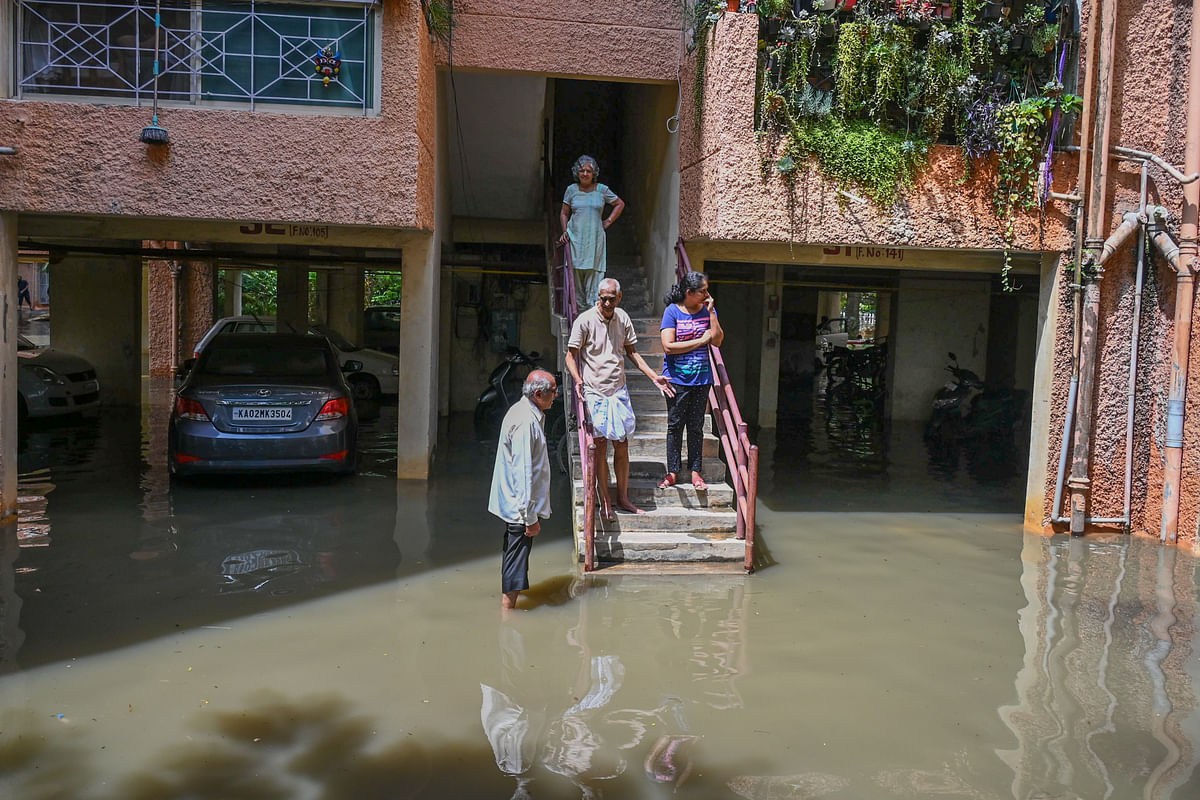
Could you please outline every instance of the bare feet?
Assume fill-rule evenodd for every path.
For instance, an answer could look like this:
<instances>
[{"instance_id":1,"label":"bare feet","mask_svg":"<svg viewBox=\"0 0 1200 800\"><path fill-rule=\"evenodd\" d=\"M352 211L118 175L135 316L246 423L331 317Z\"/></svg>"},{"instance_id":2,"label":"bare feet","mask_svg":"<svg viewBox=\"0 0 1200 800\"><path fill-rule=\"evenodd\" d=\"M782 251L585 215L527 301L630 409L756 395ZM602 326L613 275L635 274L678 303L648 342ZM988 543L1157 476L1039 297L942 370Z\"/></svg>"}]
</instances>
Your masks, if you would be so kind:
<instances>
[{"instance_id":1,"label":"bare feet","mask_svg":"<svg viewBox=\"0 0 1200 800\"><path fill-rule=\"evenodd\" d=\"M622 498L616 504L616 509L619 510L635 514L645 514L646 512L638 507L628 498Z\"/></svg>"},{"instance_id":2,"label":"bare feet","mask_svg":"<svg viewBox=\"0 0 1200 800\"><path fill-rule=\"evenodd\" d=\"M503 593L501 599L501 608L504 610L515 610L517 607L517 602L518 592L511 592L509 593Z\"/></svg>"},{"instance_id":3,"label":"bare feet","mask_svg":"<svg viewBox=\"0 0 1200 800\"><path fill-rule=\"evenodd\" d=\"M612 507L611 500L608 498L601 498L599 508L599 513L602 520L606 522L616 522L616 517Z\"/></svg>"}]
</instances>

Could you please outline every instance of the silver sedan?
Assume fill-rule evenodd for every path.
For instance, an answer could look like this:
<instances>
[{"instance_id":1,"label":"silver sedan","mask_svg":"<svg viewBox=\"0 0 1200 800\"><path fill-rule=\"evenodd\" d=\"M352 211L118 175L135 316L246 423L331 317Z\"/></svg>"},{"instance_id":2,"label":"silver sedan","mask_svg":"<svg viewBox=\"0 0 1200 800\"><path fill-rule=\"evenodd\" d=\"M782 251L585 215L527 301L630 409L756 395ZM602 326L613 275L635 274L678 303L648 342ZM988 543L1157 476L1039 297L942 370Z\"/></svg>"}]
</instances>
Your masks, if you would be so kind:
<instances>
[{"instance_id":1,"label":"silver sedan","mask_svg":"<svg viewBox=\"0 0 1200 800\"><path fill-rule=\"evenodd\" d=\"M233 472L315 471L347 474L355 471L357 460L357 421L351 391L342 373L362 368L353 361L340 366L332 348L324 338L292 334L222 334L214 337L191 367L176 397L169 424L169 461L172 473L181 476Z\"/></svg>"}]
</instances>

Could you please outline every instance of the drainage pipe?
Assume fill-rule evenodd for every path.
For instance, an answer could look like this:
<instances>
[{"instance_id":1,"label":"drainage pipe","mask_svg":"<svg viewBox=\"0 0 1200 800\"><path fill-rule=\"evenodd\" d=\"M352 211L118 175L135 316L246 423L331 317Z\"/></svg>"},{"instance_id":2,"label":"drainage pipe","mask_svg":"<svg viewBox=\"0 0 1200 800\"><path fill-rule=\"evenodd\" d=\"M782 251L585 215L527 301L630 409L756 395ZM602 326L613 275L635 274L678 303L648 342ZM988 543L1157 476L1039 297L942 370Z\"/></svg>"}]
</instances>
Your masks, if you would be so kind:
<instances>
[{"instance_id":1,"label":"drainage pipe","mask_svg":"<svg viewBox=\"0 0 1200 800\"><path fill-rule=\"evenodd\" d=\"M1066 469L1068 437L1074 432L1078 435L1079 429L1074 428L1074 411L1079 400L1080 375L1072 375L1067 402L1067 414L1064 424L1055 489L1054 506L1050 519L1052 523L1072 522L1072 533L1075 534L1073 517L1075 508L1072 502L1072 516L1060 515L1063 496L1063 479ZM1102 273L1104 263L1123 246L1142 223L1143 215L1137 212L1125 212L1121 225L1098 247L1099 259L1095 263L1096 269ZM1083 335L1085 344L1089 344L1093 349L1097 326L1095 310L1090 298L1086 307L1090 314L1086 319ZM1128 521L1127 513L1125 519L1084 517L1080 522L1084 524L1122 524ZM1098 282L1090 281L1087 288L1090 295L1094 291L1098 303ZM1137 330L1135 326L1132 346L1136 347ZM1127 455L1127 469L1132 465Z\"/></svg>"},{"instance_id":2,"label":"drainage pipe","mask_svg":"<svg viewBox=\"0 0 1200 800\"><path fill-rule=\"evenodd\" d=\"M1178 261L1174 336L1173 340L1166 442L1167 465L1164 475L1161 540L1173 544L1177 539L1186 392L1190 340L1195 288L1194 279L1198 246L1197 236L1200 183L1193 181L1185 184ZM1192 10L1184 172L1190 174L1200 172L1200 0L1194 0Z\"/></svg>"},{"instance_id":3,"label":"drainage pipe","mask_svg":"<svg viewBox=\"0 0 1200 800\"><path fill-rule=\"evenodd\" d=\"M1092 9L1100 5L1099 28L1099 48L1096 64L1095 140L1093 145L1097 155L1092 159L1085 245L1088 251L1088 259L1095 267L1095 273L1085 282L1078 361L1079 385L1074 436L1072 446L1072 467L1068 483L1071 493L1071 534L1079 536L1084 534L1090 489L1090 442L1095 401L1094 385L1100 291L1106 242L1100 238L1107 226L1106 221L1109 151L1111 134L1112 76L1115 47L1115 3L1111 0L1093 0ZM1129 228L1123 223L1118 229L1127 237L1137 225ZM1097 17L1088 20L1090 30L1096 23Z\"/></svg>"},{"instance_id":4,"label":"drainage pipe","mask_svg":"<svg viewBox=\"0 0 1200 800\"><path fill-rule=\"evenodd\" d=\"M1137 242L1137 253L1134 306L1130 344L1130 359L1127 392L1127 411L1125 449L1125 467L1123 501L1123 514L1125 529L1128 534L1131 527L1131 504L1134 432L1138 359L1139 353L1140 323L1144 278L1146 239L1146 228L1142 227ZM1143 160L1141 170L1141 185L1140 216L1142 220L1148 219L1145 215L1147 199L1148 171L1148 162Z\"/></svg>"}]
</instances>

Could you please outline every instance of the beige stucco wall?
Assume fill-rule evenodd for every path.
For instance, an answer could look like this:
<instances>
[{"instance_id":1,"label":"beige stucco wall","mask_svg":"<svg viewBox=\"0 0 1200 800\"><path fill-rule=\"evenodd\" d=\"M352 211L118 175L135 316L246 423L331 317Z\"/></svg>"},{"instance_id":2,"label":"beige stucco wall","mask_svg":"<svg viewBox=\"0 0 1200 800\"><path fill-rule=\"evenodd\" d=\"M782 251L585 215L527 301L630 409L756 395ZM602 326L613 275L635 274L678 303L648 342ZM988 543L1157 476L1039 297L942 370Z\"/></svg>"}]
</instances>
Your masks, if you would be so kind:
<instances>
[{"instance_id":1,"label":"beige stucco wall","mask_svg":"<svg viewBox=\"0 0 1200 800\"><path fill-rule=\"evenodd\" d=\"M680 38L679 4L675 2L639 2L635 0L611 0L601 3L585 0L459 0L454 4L457 23L453 33L453 65L455 69L521 72L562 77L587 77L595 79L674 82L678 73ZM449 52L442 47L439 62L449 64Z\"/></svg>"},{"instance_id":2,"label":"beige stucco wall","mask_svg":"<svg viewBox=\"0 0 1200 800\"><path fill-rule=\"evenodd\" d=\"M171 145L153 148L138 141L141 128L150 122L151 109L84 102L0 100L0 142L20 149L17 156L0 159L0 209L36 213L261 220L428 229L433 226L433 197L435 62L417 0L386 0L382 5L380 99L379 114L367 117L306 113L281 113L264 107L228 110L172 106L160 107L160 124L170 132Z\"/></svg>"}]
</instances>

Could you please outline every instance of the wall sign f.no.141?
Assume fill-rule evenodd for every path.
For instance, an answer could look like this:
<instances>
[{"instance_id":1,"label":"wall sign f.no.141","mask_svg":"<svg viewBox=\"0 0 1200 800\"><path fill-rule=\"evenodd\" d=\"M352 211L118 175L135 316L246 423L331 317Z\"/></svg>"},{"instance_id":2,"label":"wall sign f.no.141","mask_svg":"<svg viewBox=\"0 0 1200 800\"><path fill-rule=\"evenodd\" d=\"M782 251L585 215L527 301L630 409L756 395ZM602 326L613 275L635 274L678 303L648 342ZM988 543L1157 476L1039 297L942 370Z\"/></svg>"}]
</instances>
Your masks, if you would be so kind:
<instances>
[{"instance_id":1,"label":"wall sign f.no.141","mask_svg":"<svg viewBox=\"0 0 1200 800\"><path fill-rule=\"evenodd\" d=\"M340 50L336 49L336 43L331 43L320 51L314 58L315 69L317 77L321 79L325 86L329 86L332 81L336 81L340 72L341 58Z\"/></svg>"}]
</instances>

